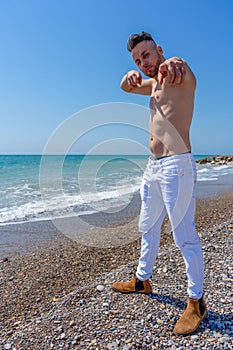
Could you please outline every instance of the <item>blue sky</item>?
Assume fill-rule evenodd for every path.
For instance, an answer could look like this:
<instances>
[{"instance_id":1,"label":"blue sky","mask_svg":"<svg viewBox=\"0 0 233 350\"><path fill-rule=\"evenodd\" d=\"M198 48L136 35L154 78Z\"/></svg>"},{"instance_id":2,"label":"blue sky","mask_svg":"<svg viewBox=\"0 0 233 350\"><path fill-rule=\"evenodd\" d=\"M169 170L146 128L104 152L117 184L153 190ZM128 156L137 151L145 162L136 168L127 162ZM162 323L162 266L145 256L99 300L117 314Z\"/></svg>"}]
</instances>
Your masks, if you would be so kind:
<instances>
[{"instance_id":1,"label":"blue sky","mask_svg":"<svg viewBox=\"0 0 233 350\"><path fill-rule=\"evenodd\" d=\"M41 153L50 137L61 123L74 114L79 113L80 126L84 121L81 110L98 105L119 102L148 106L148 97L131 95L120 90L119 83L123 75L129 70L136 68L126 48L126 42L129 35L143 30L148 31L163 48L166 58L176 55L186 59L196 75L198 81L194 117L191 133L193 152L197 154L233 154L232 132L233 128L233 66L232 62L233 52L232 40L233 24L232 18L233 2L226 0L220 1L206 0L148 1L126 0L122 1L104 0L93 1L63 0L0 0L0 43L1 47L0 74L0 94L1 98L0 109L1 124L0 133L0 154L20 154ZM102 142L106 137L105 132L121 137L132 139L132 129L122 126L114 131L103 128ZM75 151L81 153L88 152L90 147L87 136L85 140ZM91 145L99 143L98 132L90 133ZM141 143L146 145L146 138L142 135ZM145 129L148 124L145 117ZM112 146L108 143L108 152Z\"/></svg>"}]
</instances>

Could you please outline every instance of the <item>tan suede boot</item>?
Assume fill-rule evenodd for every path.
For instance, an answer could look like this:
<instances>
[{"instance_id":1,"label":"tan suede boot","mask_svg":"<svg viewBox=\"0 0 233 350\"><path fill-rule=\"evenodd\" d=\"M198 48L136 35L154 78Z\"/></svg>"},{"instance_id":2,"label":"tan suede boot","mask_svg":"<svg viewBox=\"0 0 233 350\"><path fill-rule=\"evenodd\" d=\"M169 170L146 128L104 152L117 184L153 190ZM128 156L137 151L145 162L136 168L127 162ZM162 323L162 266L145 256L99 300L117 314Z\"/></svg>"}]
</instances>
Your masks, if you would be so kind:
<instances>
[{"instance_id":1,"label":"tan suede boot","mask_svg":"<svg viewBox=\"0 0 233 350\"><path fill-rule=\"evenodd\" d=\"M174 332L179 335L187 335L194 332L199 326L201 322L204 318L206 314L207 310L206 309L206 305L202 295L202 299L196 300L188 298L188 304L186 309L179 320L177 322L174 329Z\"/></svg>"},{"instance_id":2,"label":"tan suede boot","mask_svg":"<svg viewBox=\"0 0 233 350\"><path fill-rule=\"evenodd\" d=\"M123 293L141 293L148 294L152 292L152 290L149 280L143 281L138 280L135 275L130 281L122 282L117 282L113 283L112 288L115 292L116 291Z\"/></svg>"}]
</instances>

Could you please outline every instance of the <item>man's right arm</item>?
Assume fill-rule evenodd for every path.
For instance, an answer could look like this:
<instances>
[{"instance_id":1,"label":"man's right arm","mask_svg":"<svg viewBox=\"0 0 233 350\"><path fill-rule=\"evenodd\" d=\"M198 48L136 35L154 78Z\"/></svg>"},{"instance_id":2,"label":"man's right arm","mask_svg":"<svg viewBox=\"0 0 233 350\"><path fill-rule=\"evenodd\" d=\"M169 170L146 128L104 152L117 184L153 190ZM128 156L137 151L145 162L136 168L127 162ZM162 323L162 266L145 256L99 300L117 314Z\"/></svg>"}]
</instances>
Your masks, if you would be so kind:
<instances>
[{"instance_id":1,"label":"man's right arm","mask_svg":"<svg viewBox=\"0 0 233 350\"><path fill-rule=\"evenodd\" d=\"M152 83L153 79L142 79L141 75L138 71L134 70L132 70L127 73L122 79L120 85L121 89L127 92L133 93L137 94L148 95L150 96L152 92Z\"/></svg>"}]
</instances>

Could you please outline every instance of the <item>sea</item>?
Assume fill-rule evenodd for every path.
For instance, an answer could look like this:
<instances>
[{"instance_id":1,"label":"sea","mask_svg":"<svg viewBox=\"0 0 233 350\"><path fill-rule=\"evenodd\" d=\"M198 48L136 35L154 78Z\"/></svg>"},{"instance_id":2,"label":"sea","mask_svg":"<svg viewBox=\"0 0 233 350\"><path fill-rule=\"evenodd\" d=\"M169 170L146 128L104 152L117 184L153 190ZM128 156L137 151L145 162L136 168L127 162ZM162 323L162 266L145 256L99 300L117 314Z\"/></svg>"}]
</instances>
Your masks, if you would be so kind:
<instances>
[{"instance_id":1,"label":"sea","mask_svg":"<svg viewBox=\"0 0 233 350\"><path fill-rule=\"evenodd\" d=\"M127 207L139 190L142 176L148 160L148 155L70 155L63 156L57 155L0 155L0 226L47 220L51 218L60 218L91 214L101 212L113 213L118 211L118 208ZM197 175L196 198L203 198L227 192L233 190L233 165L218 165L217 164L197 164ZM195 155L196 160L203 158L211 155Z\"/></svg>"}]
</instances>

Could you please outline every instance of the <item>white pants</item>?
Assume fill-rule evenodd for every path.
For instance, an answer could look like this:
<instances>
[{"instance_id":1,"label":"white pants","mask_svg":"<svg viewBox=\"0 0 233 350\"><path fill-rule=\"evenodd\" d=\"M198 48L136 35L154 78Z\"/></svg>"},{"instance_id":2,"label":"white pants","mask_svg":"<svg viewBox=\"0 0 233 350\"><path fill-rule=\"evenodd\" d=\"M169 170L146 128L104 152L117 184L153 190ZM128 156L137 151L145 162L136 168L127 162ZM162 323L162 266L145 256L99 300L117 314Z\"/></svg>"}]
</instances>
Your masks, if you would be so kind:
<instances>
[{"instance_id":1,"label":"white pants","mask_svg":"<svg viewBox=\"0 0 233 350\"><path fill-rule=\"evenodd\" d=\"M143 280L150 278L155 264L159 248L161 227L165 216L167 213L171 224L175 243L181 251L185 263L188 280L188 294L190 298L197 299L201 298L203 291L204 269L204 264L202 251L198 235L196 231L194 221L195 209L194 184L196 181L196 163L191 153L171 156L160 159L155 159L150 157L147 167L144 173L141 188L141 197L142 201L139 225L139 229L142 233L141 254L136 274L138 279Z\"/></svg>"}]
</instances>

